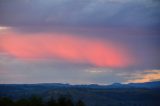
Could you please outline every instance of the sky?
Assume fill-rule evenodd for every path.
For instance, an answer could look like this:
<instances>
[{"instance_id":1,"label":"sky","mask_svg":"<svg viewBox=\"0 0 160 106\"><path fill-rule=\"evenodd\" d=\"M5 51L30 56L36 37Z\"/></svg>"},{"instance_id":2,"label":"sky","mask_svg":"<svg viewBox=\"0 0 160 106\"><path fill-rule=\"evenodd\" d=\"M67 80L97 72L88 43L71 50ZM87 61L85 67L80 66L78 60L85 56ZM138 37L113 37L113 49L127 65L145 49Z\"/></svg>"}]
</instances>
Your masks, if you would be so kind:
<instances>
[{"instance_id":1,"label":"sky","mask_svg":"<svg viewBox=\"0 0 160 106\"><path fill-rule=\"evenodd\" d=\"M160 81L160 51L159 47L160 43L160 2L157 0L1 0L0 3L0 84L21 83L59 83L82 84L98 84L125 83L140 83L152 81Z\"/></svg>"}]
</instances>

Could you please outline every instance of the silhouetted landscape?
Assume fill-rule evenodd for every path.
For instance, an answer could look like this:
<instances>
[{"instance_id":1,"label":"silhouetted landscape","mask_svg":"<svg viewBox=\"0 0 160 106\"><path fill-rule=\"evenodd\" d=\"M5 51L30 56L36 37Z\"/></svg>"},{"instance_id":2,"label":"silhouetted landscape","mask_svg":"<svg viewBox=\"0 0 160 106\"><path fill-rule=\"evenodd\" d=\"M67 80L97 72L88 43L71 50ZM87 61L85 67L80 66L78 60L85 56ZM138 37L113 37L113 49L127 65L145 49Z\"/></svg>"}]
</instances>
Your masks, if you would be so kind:
<instances>
[{"instance_id":1,"label":"silhouetted landscape","mask_svg":"<svg viewBox=\"0 0 160 106\"><path fill-rule=\"evenodd\" d=\"M0 0L0 106L160 106L160 21L160 0Z\"/></svg>"},{"instance_id":2,"label":"silhouetted landscape","mask_svg":"<svg viewBox=\"0 0 160 106\"><path fill-rule=\"evenodd\" d=\"M1 84L0 87L0 95L1 99L0 100L1 106L159 106L160 104L160 81L155 81L157 82L138 83L134 83L126 84L115 83L111 85L107 85L105 86L92 84L90 85L73 85L57 83L53 83L31 84Z\"/></svg>"}]
</instances>

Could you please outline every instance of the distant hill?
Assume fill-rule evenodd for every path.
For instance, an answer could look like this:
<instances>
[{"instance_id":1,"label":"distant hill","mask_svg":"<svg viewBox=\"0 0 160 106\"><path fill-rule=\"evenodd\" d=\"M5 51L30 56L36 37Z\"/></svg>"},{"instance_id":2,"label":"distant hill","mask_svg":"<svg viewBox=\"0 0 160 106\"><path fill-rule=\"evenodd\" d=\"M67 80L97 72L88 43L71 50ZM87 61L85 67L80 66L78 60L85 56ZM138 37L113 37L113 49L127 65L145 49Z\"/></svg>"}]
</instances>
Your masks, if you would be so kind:
<instances>
[{"instance_id":1,"label":"distant hill","mask_svg":"<svg viewBox=\"0 0 160 106\"><path fill-rule=\"evenodd\" d=\"M160 88L160 81L155 81L153 82L138 83L132 83L126 84L114 83L111 85L106 86L106 87L111 88Z\"/></svg>"},{"instance_id":2,"label":"distant hill","mask_svg":"<svg viewBox=\"0 0 160 106\"><path fill-rule=\"evenodd\" d=\"M15 100L23 98L28 98L34 95L42 97L45 101L53 97L57 98L62 95L72 98L75 102L79 99L83 100L87 105L88 106L160 106L160 81L154 81L156 82L137 83L133 83L125 84L115 83L111 85L98 85L94 84L88 85L75 85L56 83L50 83L30 84L0 84L0 97L7 97L11 98Z\"/></svg>"},{"instance_id":3,"label":"distant hill","mask_svg":"<svg viewBox=\"0 0 160 106\"><path fill-rule=\"evenodd\" d=\"M82 85L74 85L59 83L45 83L29 84L0 84L0 87L12 87L17 86L26 87L30 86L31 87L40 87L51 88L49 87L58 88L67 88L65 87L70 88L97 88L101 89L102 87L102 89L111 88L160 88L160 81L153 81L153 82L137 83L122 84L120 83L114 83L110 85L100 85L96 84Z\"/></svg>"}]
</instances>

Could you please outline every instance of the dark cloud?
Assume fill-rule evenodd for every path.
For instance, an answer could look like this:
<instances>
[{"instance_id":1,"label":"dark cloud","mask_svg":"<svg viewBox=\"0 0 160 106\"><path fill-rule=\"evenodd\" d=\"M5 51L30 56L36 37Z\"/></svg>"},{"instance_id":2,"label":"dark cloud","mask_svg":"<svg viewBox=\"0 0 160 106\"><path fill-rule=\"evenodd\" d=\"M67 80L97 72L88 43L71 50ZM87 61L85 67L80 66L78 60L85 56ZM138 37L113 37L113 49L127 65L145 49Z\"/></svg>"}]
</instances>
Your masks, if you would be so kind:
<instances>
[{"instance_id":1,"label":"dark cloud","mask_svg":"<svg viewBox=\"0 0 160 106\"><path fill-rule=\"evenodd\" d=\"M159 8L155 3L150 1L150 0L141 1L137 0L135 2L128 0L126 1L122 0L122 2L118 2L117 0L110 0L106 1L102 0L84 0L80 1L66 0L68 1L62 0L44 0L46 1L40 0L22 0L24 1L18 0L11 1L9 0L1 0L0 7L0 14L2 14L0 17L0 23L1 25L12 26L28 26L28 28L31 26L36 26L34 27L41 26L43 27L46 26L52 27L57 26L72 26L101 27L126 27L130 26L135 27L152 27L156 26L160 24L159 21Z\"/></svg>"}]
</instances>

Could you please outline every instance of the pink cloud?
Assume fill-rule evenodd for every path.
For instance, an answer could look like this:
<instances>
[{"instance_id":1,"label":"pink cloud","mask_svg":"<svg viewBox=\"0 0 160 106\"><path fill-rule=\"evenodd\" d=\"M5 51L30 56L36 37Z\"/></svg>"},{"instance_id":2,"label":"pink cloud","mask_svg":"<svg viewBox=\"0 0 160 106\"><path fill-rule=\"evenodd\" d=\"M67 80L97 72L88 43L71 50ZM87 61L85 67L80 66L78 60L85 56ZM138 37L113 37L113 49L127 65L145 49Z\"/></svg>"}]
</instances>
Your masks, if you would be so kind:
<instances>
[{"instance_id":1,"label":"pink cloud","mask_svg":"<svg viewBox=\"0 0 160 106\"><path fill-rule=\"evenodd\" d=\"M112 43L108 41L98 40L100 39L94 39L83 37L76 37L71 34L59 33L49 33L29 34L24 34L16 32L10 31L8 31L1 36L0 46L0 50L10 55L20 59L26 59L24 60L30 59L34 60L46 58L55 58L62 59L73 62L87 63L98 66L107 67L127 67L133 64L135 62L134 61L131 56L129 56L130 53L128 49L127 49L121 45L116 43Z\"/></svg>"}]
</instances>

